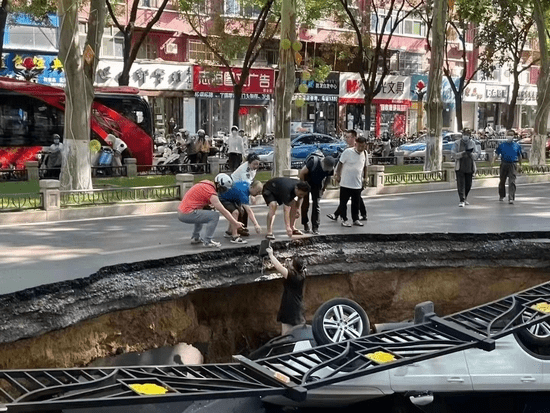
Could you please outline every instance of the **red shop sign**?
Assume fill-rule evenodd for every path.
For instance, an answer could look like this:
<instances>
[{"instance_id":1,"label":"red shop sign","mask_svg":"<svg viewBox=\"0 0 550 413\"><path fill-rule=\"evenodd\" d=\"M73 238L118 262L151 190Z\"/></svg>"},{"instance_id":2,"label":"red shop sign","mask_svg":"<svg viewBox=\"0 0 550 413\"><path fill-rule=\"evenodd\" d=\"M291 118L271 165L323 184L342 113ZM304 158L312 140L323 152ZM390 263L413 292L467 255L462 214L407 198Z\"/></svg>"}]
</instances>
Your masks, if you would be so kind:
<instances>
[{"instance_id":1,"label":"red shop sign","mask_svg":"<svg viewBox=\"0 0 550 413\"><path fill-rule=\"evenodd\" d=\"M233 92L233 85L229 71L225 68L204 68L200 66L193 66L193 90L197 92L214 92L229 93ZM270 69L252 69L243 88L243 93L260 94L273 94L275 81L274 70ZM233 67L232 71L238 79L243 69Z\"/></svg>"}]
</instances>

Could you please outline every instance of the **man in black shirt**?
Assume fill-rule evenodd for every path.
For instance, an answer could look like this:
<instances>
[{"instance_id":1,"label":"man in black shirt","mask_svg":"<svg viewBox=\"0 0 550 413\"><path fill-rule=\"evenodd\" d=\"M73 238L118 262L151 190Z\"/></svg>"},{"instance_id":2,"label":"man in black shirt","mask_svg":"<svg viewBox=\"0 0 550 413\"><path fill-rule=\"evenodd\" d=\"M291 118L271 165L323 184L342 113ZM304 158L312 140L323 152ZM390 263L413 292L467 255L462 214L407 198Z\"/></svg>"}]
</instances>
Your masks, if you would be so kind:
<instances>
[{"instance_id":1,"label":"man in black shirt","mask_svg":"<svg viewBox=\"0 0 550 413\"><path fill-rule=\"evenodd\" d=\"M303 235L303 233L295 228L295 223L303 198L308 195L310 188L308 183L290 178L279 177L271 179L264 184L262 195L269 209L267 216L267 233L266 238L271 239L275 239L273 232L273 224L278 205L284 204L284 217L286 232L289 237L293 235Z\"/></svg>"},{"instance_id":2,"label":"man in black shirt","mask_svg":"<svg viewBox=\"0 0 550 413\"><path fill-rule=\"evenodd\" d=\"M303 168L300 171L299 176L300 180L307 182L310 186L310 190L312 201L312 212L311 216L312 230L314 234L319 234L320 216L320 208L319 201L330 181L329 177L333 175L336 161L333 157L329 156L321 158L312 155L307 161ZM301 212L302 215L301 219L305 232L310 232L308 215L309 205L309 196L305 196L302 203Z\"/></svg>"}]
</instances>

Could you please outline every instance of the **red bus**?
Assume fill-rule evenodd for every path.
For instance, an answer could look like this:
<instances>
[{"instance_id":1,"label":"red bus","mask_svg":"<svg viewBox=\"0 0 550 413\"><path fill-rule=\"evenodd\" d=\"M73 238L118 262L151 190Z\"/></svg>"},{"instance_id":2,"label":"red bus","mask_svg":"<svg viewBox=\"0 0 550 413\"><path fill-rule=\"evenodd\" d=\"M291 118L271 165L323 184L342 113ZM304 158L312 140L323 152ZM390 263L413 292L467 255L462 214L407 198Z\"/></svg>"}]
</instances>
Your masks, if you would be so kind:
<instances>
[{"instance_id":1,"label":"red bus","mask_svg":"<svg viewBox=\"0 0 550 413\"><path fill-rule=\"evenodd\" d=\"M65 97L64 89L57 87L28 82L4 77L0 77L0 169L10 168L23 169L26 161L34 160L43 147L53 144L53 134L59 134L63 140ZM96 139L104 146L109 146L105 139L109 133L123 140L128 148L122 153L123 158L132 157L137 159L137 165L152 165L153 161L152 115L150 106L138 93L139 89L131 87L118 87L114 88L96 88L94 101L92 105L91 128L91 139Z\"/></svg>"}]
</instances>

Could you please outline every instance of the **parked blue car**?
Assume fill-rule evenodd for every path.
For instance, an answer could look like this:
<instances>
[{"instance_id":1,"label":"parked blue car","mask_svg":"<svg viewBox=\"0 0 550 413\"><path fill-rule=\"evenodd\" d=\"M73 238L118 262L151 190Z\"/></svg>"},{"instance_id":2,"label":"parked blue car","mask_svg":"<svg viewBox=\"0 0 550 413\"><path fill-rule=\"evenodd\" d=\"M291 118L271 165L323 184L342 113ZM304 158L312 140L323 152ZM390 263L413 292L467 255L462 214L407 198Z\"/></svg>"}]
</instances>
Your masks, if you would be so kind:
<instances>
[{"instance_id":1,"label":"parked blue car","mask_svg":"<svg viewBox=\"0 0 550 413\"><path fill-rule=\"evenodd\" d=\"M297 161L305 160L306 157L313 152L319 149L327 156L339 157L339 155L347 146L346 142L329 135L317 133L306 133L298 136L291 141L291 159ZM268 162L273 162L273 145L267 145L265 146L259 146L250 148L250 152L258 154L261 161Z\"/></svg>"},{"instance_id":2,"label":"parked blue car","mask_svg":"<svg viewBox=\"0 0 550 413\"><path fill-rule=\"evenodd\" d=\"M425 157L426 145L425 137L421 137L416 141L399 146L396 151L404 152L404 156L409 157ZM448 133L443 135L442 148L443 151L451 151L453 147L455 141L462 136L460 133Z\"/></svg>"}]
</instances>

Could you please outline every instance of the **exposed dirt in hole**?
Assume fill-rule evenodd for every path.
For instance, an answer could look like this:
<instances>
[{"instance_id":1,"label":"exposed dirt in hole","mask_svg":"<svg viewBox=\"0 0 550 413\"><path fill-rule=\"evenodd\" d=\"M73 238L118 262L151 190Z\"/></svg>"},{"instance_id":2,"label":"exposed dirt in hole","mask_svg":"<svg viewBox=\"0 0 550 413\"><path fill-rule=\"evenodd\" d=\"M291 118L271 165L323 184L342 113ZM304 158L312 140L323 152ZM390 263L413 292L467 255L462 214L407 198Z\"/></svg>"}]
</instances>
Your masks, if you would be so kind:
<instances>
[{"instance_id":1,"label":"exposed dirt in hole","mask_svg":"<svg viewBox=\"0 0 550 413\"><path fill-rule=\"evenodd\" d=\"M232 354L246 354L278 334L280 328L275 319L282 290L281 279L233 286L205 289L189 293L185 297L142 306L132 309L115 311L39 336L0 345L0 369L69 367L86 365L95 359L131 351L141 351L182 342L193 344L203 352L206 362L229 362ZM367 311L372 324L413 318L414 305L429 300L434 301L436 313L446 315L514 293L549 280L550 276L547 268L444 267L440 268L370 270L349 274L320 275L308 278L306 285L306 318L310 322L315 311L324 301L337 296L347 297L356 301Z\"/></svg>"}]
</instances>

